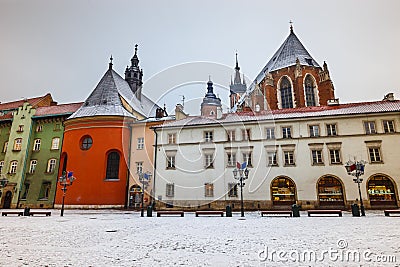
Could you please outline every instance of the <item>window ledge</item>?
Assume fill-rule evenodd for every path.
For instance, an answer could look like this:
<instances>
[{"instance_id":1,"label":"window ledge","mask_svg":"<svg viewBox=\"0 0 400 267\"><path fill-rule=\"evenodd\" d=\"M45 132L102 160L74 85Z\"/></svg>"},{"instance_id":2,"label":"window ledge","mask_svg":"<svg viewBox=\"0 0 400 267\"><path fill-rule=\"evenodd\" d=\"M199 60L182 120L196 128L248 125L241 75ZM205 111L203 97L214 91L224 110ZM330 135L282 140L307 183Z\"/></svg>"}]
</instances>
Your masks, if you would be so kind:
<instances>
[{"instance_id":1,"label":"window ledge","mask_svg":"<svg viewBox=\"0 0 400 267\"><path fill-rule=\"evenodd\" d=\"M48 173L47 171L43 173L46 175L50 175L55 173L55 171L49 172Z\"/></svg>"},{"instance_id":2,"label":"window ledge","mask_svg":"<svg viewBox=\"0 0 400 267\"><path fill-rule=\"evenodd\" d=\"M12 149L13 152L20 152L22 150L20 149Z\"/></svg>"},{"instance_id":3,"label":"window ledge","mask_svg":"<svg viewBox=\"0 0 400 267\"><path fill-rule=\"evenodd\" d=\"M166 170L175 170L177 168L173 167L167 167Z\"/></svg>"},{"instance_id":4,"label":"window ledge","mask_svg":"<svg viewBox=\"0 0 400 267\"><path fill-rule=\"evenodd\" d=\"M296 167L296 165L294 164L284 164L284 167Z\"/></svg>"},{"instance_id":5,"label":"window ledge","mask_svg":"<svg viewBox=\"0 0 400 267\"><path fill-rule=\"evenodd\" d=\"M120 181L120 179L118 178L107 178L109 179L105 178L104 181L109 182L113 182Z\"/></svg>"},{"instance_id":6,"label":"window ledge","mask_svg":"<svg viewBox=\"0 0 400 267\"><path fill-rule=\"evenodd\" d=\"M277 164L268 164L267 167L279 167L279 165Z\"/></svg>"},{"instance_id":7,"label":"window ledge","mask_svg":"<svg viewBox=\"0 0 400 267\"><path fill-rule=\"evenodd\" d=\"M384 162L382 161L373 161L375 162L370 162L370 164L384 164Z\"/></svg>"},{"instance_id":8,"label":"window ledge","mask_svg":"<svg viewBox=\"0 0 400 267\"><path fill-rule=\"evenodd\" d=\"M323 163L312 163L312 166L325 166L325 164Z\"/></svg>"}]
</instances>

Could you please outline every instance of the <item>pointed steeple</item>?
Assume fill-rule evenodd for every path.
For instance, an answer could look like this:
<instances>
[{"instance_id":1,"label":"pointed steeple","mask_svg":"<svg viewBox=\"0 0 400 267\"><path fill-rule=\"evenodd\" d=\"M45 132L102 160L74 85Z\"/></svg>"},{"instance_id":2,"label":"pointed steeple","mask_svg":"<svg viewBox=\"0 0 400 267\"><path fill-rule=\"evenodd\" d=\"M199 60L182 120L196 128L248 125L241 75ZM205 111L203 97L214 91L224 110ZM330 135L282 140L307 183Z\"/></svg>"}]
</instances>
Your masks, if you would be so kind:
<instances>
[{"instance_id":1,"label":"pointed steeple","mask_svg":"<svg viewBox=\"0 0 400 267\"><path fill-rule=\"evenodd\" d=\"M222 106L221 99L215 95L214 91L213 90L213 82L211 81L211 77L209 77L209 79L207 83L207 92L205 95L201 104L201 115L203 116L217 118L220 116L217 114L222 114Z\"/></svg>"},{"instance_id":2,"label":"pointed steeple","mask_svg":"<svg viewBox=\"0 0 400 267\"><path fill-rule=\"evenodd\" d=\"M131 60L131 62L132 66L137 67L138 67L139 61L137 54L138 44L135 44L135 48L134 55Z\"/></svg>"},{"instance_id":3,"label":"pointed steeple","mask_svg":"<svg viewBox=\"0 0 400 267\"><path fill-rule=\"evenodd\" d=\"M241 83L240 72L240 68L238 62L238 55L236 52L236 65L234 69L235 69L235 73L234 84L241 84L242 82Z\"/></svg>"},{"instance_id":4,"label":"pointed steeple","mask_svg":"<svg viewBox=\"0 0 400 267\"><path fill-rule=\"evenodd\" d=\"M136 96L140 101L141 99L141 92L143 81L142 83L143 71L139 66L139 61L137 53L138 47L137 43L135 46L134 54L131 60L131 66L126 68L125 73L125 79L128 83L131 88L132 91Z\"/></svg>"},{"instance_id":5,"label":"pointed steeple","mask_svg":"<svg viewBox=\"0 0 400 267\"><path fill-rule=\"evenodd\" d=\"M111 71L113 64L112 62L113 60L112 54L110 58L109 68Z\"/></svg>"}]
</instances>

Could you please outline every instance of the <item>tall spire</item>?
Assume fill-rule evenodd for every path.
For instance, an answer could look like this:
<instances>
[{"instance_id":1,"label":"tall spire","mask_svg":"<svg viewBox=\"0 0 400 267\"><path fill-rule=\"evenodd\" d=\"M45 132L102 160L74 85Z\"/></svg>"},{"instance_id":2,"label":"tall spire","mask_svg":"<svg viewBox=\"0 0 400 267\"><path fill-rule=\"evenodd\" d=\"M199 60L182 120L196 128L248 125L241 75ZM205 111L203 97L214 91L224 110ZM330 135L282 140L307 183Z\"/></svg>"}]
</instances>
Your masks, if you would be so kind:
<instances>
[{"instance_id":1,"label":"tall spire","mask_svg":"<svg viewBox=\"0 0 400 267\"><path fill-rule=\"evenodd\" d=\"M238 64L238 54L236 51L236 65L235 70L239 71L240 69L239 65Z\"/></svg>"},{"instance_id":2,"label":"tall spire","mask_svg":"<svg viewBox=\"0 0 400 267\"><path fill-rule=\"evenodd\" d=\"M113 58L111 53L111 55L109 65L109 69L111 70L113 65L112 60L113 62Z\"/></svg>"},{"instance_id":3,"label":"tall spire","mask_svg":"<svg viewBox=\"0 0 400 267\"><path fill-rule=\"evenodd\" d=\"M138 45L139 44L135 44L135 48L134 55L131 60L131 62L132 66L137 67L139 63L139 60L137 55Z\"/></svg>"},{"instance_id":4,"label":"tall spire","mask_svg":"<svg viewBox=\"0 0 400 267\"><path fill-rule=\"evenodd\" d=\"M238 54L236 51L236 65L234 69L235 69L234 85L235 84L241 84L242 82L241 83L240 72L240 68L238 62Z\"/></svg>"},{"instance_id":5,"label":"tall spire","mask_svg":"<svg viewBox=\"0 0 400 267\"><path fill-rule=\"evenodd\" d=\"M289 21L290 27L290 33L293 33L293 24L292 20Z\"/></svg>"}]
</instances>

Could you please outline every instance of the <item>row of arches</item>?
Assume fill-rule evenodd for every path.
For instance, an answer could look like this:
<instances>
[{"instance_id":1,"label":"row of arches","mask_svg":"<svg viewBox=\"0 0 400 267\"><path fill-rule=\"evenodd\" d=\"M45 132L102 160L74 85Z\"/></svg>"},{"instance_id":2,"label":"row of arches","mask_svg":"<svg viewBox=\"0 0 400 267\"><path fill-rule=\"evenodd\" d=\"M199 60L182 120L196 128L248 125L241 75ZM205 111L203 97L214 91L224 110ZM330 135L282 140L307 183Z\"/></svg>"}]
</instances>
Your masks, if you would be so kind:
<instances>
[{"instance_id":1,"label":"row of arches","mask_svg":"<svg viewBox=\"0 0 400 267\"><path fill-rule=\"evenodd\" d=\"M390 206L397 207L397 197L395 183L391 178L383 175L374 175L366 182L367 190L367 194L371 207L377 207ZM344 188L342 181L338 178L331 176L324 176L319 179L317 183L317 198L320 206L327 206L344 207L346 203ZM297 191L295 182L288 177L282 176L272 180L271 185L271 192L273 205L288 205L295 204L297 200Z\"/></svg>"},{"instance_id":2,"label":"row of arches","mask_svg":"<svg viewBox=\"0 0 400 267\"><path fill-rule=\"evenodd\" d=\"M295 106L294 101L293 84L291 80L288 76L282 76L278 83L278 93L279 103L280 108L294 108ZM319 101L318 100L318 93L317 84L315 78L310 74L305 75L303 84L304 90L305 106L317 106Z\"/></svg>"}]
</instances>

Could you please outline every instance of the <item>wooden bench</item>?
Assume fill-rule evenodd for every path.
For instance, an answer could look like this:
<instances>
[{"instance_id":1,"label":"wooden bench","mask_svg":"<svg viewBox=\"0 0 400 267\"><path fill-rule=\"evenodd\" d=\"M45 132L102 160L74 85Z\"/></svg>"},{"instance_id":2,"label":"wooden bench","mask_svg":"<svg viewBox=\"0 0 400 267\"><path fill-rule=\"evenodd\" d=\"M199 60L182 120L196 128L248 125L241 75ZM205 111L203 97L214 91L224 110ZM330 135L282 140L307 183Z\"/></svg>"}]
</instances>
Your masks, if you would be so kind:
<instances>
[{"instance_id":1,"label":"wooden bench","mask_svg":"<svg viewBox=\"0 0 400 267\"><path fill-rule=\"evenodd\" d=\"M51 212L49 211L31 211L29 214L29 216L40 215L51 216Z\"/></svg>"},{"instance_id":2,"label":"wooden bench","mask_svg":"<svg viewBox=\"0 0 400 267\"><path fill-rule=\"evenodd\" d=\"M198 215L205 215L207 216L218 215L222 217L224 216L224 212L222 211L195 211L195 216L198 217L200 216Z\"/></svg>"},{"instance_id":3,"label":"wooden bench","mask_svg":"<svg viewBox=\"0 0 400 267\"><path fill-rule=\"evenodd\" d=\"M25 212L21 211L3 211L2 214L2 216L13 215L23 216L23 213Z\"/></svg>"},{"instance_id":4,"label":"wooden bench","mask_svg":"<svg viewBox=\"0 0 400 267\"><path fill-rule=\"evenodd\" d=\"M400 209L396 209L398 210L384 210L385 217L386 216L390 216L390 214L400 214Z\"/></svg>"},{"instance_id":5,"label":"wooden bench","mask_svg":"<svg viewBox=\"0 0 400 267\"><path fill-rule=\"evenodd\" d=\"M179 216L184 217L184 211L157 211L157 217L161 217L163 215L181 215Z\"/></svg>"},{"instance_id":6,"label":"wooden bench","mask_svg":"<svg viewBox=\"0 0 400 267\"><path fill-rule=\"evenodd\" d=\"M342 217L342 211L340 210L309 210L307 211L308 213L309 218L312 214L317 215L330 215L328 214L339 215L337 216Z\"/></svg>"},{"instance_id":7,"label":"wooden bench","mask_svg":"<svg viewBox=\"0 0 400 267\"><path fill-rule=\"evenodd\" d=\"M261 211L261 217L268 216L276 216L274 215L282 216L280 215L292 217L292 211L286 210L271 210L267 211Z\"/></svg>"}]
</instances>

